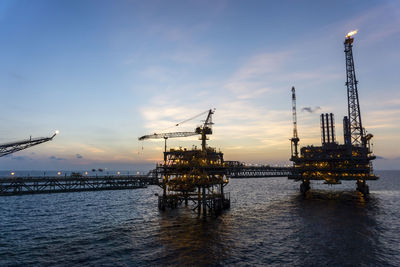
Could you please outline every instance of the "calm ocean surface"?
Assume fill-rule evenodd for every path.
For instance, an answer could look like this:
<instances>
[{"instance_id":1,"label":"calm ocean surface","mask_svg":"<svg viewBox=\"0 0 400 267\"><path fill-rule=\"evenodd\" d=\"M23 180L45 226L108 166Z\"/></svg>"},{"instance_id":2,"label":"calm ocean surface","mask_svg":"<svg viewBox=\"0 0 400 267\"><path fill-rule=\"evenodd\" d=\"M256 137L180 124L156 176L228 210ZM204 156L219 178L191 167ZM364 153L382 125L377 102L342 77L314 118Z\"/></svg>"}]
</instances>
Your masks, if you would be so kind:
<instances>
[{"instance_id":1,"label":"calm ocean surface","mask_svg":"<svg viewBox=\"0 0 400 267\"><path fill-rule=\"evenodd\" d=\"M74 265L145 266L163 265L196 266L222 265L331 266L400 266L400 171L376 171L381 180L369 183L371 193L369 198L365 199L355 192L355 182L347 182L338 186L330 186L312 183L313 193L309 199L303 199L298 192L299 184L284 178L232 179L225 191L231 194L231 209L216 218L209 217L205 222L184 206L178 209L166 212L158 212L156 193L161 192L157 186L151 186L146 189L49 194L0 197L0 266L17 265L49 265L70 266Z\"/></svg>"}]
</instances>

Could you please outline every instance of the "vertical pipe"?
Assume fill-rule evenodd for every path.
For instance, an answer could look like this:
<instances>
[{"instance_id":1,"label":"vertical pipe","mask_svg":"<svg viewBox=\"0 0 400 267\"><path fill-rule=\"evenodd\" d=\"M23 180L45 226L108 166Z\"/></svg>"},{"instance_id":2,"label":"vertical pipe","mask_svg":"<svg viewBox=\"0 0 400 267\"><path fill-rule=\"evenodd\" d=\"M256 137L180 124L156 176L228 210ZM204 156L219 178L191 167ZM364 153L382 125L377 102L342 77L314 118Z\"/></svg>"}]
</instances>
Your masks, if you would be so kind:
<instances>
[{"instance_id":1,"label":"vertical pipe","mask_svg":"<svg viewBox=\"0 0 400 267\"><path fill-rule=\"evenodd\" d=\"M326 143L325 136L325 127L324 118L324 114L321 114L321 122L322 138L322 144L325 144Z\"/></svg>"},{"instance_id":2,"label":"vertical pipe","mask_svg":"<svg viewBox=\"0 0 400 267\"><path fill-rule=\"evenodd\" d=\"M334 123L334 117L333 113L330 113L331 132L331 136L332 142L333 143L335 142L335 138Z\"/></svg>"},{"instance_id":3,"label":"vertical pipe","mask_svg":"<svg viewBox=\"0 0 400 267\"><path fill-rule=\"evenodd\" d=\"M344 116L343 121L343 129L344 141L345 145L350 145L351 143L351 139L350 135L349 124L348 117L346 116Z\"/></svg>"},{"instance_id":4,"label":"vertical pipe","mask_svg":"<svg viewBox=\"0 0 400 267\"><path fill-rule=\"evenodd\" d=\"M332 142L330 140L330 134L329 127L330 129L329 124L329 116L326 112L325 116L326 122L326 127L327 139L327 143L328 143Z\"/></svg>"}]
</instances>

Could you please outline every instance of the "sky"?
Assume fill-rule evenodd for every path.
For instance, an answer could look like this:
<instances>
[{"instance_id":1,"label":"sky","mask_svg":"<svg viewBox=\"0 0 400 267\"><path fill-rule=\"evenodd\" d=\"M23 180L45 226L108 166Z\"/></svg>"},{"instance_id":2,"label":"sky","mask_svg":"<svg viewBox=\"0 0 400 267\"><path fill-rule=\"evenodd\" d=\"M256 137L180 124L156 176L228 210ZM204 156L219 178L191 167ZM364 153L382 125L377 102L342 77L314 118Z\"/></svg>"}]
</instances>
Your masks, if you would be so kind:
<instances>
[{"instance_id":1,"label":"sky","mask_svg":"<svg viewBox=\"0 0 400 267\"><path fill-rule=\"evenodd\" d=\"M0 158L0 170L85 170L95 168L105 168L116 170L149 170L162 160L163 140L137 141L141 135L164 132L191 131L206 118L200 117L175 128L175 124L211 108L215 108L213 131L208 144L223 151L225 160L235 160L256 164L285 165L289 164L292 129L291 87L296 86L298 129L301 146L321 143L319 113L335 113L337 141L343 143L342 117L347 114L346 81L343 41L347 32L358 29L353 48L363 126L374 135L373 148L378 159L374 161L374 169L400 169L400 94L399 90L400 34L400 2L393 0L365 1L150 1L81 1L0 0L0 90L2 102L0 106L0 143L6 143L32 137L51 136L56 129L61 132L52 141ZM168 148L200 146L198 137L168 139Z\"/></svg>"}]
</instances>

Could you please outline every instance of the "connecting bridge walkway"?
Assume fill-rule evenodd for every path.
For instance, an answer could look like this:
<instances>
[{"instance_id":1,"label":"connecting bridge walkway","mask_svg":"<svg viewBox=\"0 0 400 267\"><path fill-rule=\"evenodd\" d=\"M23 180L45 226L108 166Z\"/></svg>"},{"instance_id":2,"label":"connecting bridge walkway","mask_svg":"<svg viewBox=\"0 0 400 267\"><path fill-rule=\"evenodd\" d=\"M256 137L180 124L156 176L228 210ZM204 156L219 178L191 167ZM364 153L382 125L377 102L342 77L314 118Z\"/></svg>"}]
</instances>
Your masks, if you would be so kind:
<instances>
[{"instance_id":1,"label":"connecting bridge walkway","mask_svg":"<svg viewBox=\"0 0 400 267\"><path fill-rule=\"evenodd\" d=\"M93 177L81 176L83 177L24 177L0 178L0 196L4 196L28 194L49 193L70 192L89 191L114 190L145 188L150 184L157 184L156 180L150 176L146 175L130 175L125 176L115 176Z\"/></svg>"},{"instance_id":2,"label":"connecting bridge walkway","mask_svg":"<svg viewBox=\"0 0 400 267\"><path fill-rule=\"evenodd\" d=\"M227 168L227 170L226 175L230 178L255 178L276 177L287 177L292 175L296 171L291 167L274 167L266 165L267 166L231 166Z\"/></svg>"},{"instance_id":3,"label":"connecting bridge walkway","mask_svg":"<svg viewBox=\"0 0 400 267\"><path fill-rule=\"evenodd\" d=\"M5 196L31 194L69 192L92 191L134 189L145 188L149 185L156 185L160 183L156 170L154 170L145 175L119 175L96 177L98 176L80 176L76 177L70 176L38 177L22 177L0 178L0 196ZM287 177L293 174L293 168L285 167L255 166L242 166L230 166L225 169L226 175L230 178L252 178L275 177Z\"/></svg>"}]
</instances>

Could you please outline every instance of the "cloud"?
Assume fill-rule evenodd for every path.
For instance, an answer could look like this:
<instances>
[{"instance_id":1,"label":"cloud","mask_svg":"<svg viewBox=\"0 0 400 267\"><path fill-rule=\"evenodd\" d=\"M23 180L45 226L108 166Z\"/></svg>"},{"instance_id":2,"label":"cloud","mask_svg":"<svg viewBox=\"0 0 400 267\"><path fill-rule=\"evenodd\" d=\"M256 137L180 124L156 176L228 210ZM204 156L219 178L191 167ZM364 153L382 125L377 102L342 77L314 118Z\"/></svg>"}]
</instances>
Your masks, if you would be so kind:
<instances>
[{"instance_id":1,"label":"cloud","mask_svg":"<svg viewBox=\"0 0 400 267\"><path fill-rule=\"evenodd\" d=\"M202 118L198 118L194 122L186 124L179 129L170 127L181 121L190 117L208 108L214 107L217 109L213 119L214 123L214 133L210 139L210 146L221 147L225 152L227 157L243 160L247 157L252 159L274 157L286 160L290 152L289 139L292 132L292 125L290 107L290 84L288 84L288 76L306 80L316 78L326 77L325 70L318 69L315 73L311 72L296 73L286 69L293 60L293 51L286 50L273 53L264 53L251 55L232 71L227 77L209 84L205 88L207 97L184 98L183 92L192 92L192 84L180 84L180 95L172 94L160 94L152 98L149 102L140 107L141 112L145 122L144 127L148 129L148 133L158 132L167 128L169 132L194 130L193 124L199 123ZM302 139L310 142L319 141L319 121L317 117L312 120L302 115L301 121L306 130L301 132L309 139ZM145 146L152 146L144 151L143 158L160 160L162 155L159 153L160 143L156 142L146 142ZM190 138L168 139L168 147L181 146L189 147L193 144L198 145L197 137ZM278 93L280 98L282 90L287 90L287 105L278 105L274 98ZM308 108L310 113L317 111L320 107ZM243 147L242 153L240 153L239 147Z\"/></svg>"},{"instance_id":2,"label":"cloud","mask_svg":"<svg viewBox=\"0 0 400 267\"><path fill-rule=\"evenodd\" d=\"M398 26L400 22L400 18L398 15L399 9L398 4L391 3L372 8L360 15L348 21L345 26L349 29L352 28L358 28L363 34L361 42L365 43L372 43L384 40L392 36L398 35L400 29Z\"/></svg>"},{"instance_id":3,"label":"cloud","mask_svg":"<svg viewBox=\"0 0 400 267\"><path fill-rule=\"evenodd\" d=\"M300 110L303 112L305 112L305 111L310 113L314 113L322 108L320 106L316 106L314 109L311 107L304 107Z\"/></svg>"},{"instance_id":4,"label":"cloud","mask_svg":"<svg viewBox=\"0 0 400 267\"><path fill-rule=\"evenodd\" d=\"M20 73L11 71L10 73L9 71L9 76L14 79L20 82L23 82L28 80L28 78L21 74Z\"/></svg>"},{"instance_id":5,"label":"cloud","mask_svg":"<svg viewBox=\"0 0 400 267\"><path fill-rule=\"evenodd\" d=\"M218 98L218 102L215 106L217 110L213 117L215 124L213 127L214 132L210 139L209 145L213 147L216 146L222 148L227 158L248 161L250 157L255 160L256 157L264 158L268 155L273 155L281 158L286 158L290 148L288 140L291 134L291 129L290 110L285 110L266 108L262 105L252 103L247 99L242 99L238 96L232 95L225 95L225 97ZM211 103L187 103L183 101L177 103L174 101L162 105L142 107L142 114L145 118L145 127L149 129L149 133L155 132L172 125L181 120L186 119L205 109L201 107ZM150 161L161 160L162 155L159 150L163 147L160 140L153 142L145 142L143 146L146 146L143 157ZM198 136L185 138L173 139L168 139L168 147L172 147L181 146L190 148L193 145L199 146ZM193 131L195 126L206 116L195 119L194 121L172 129L168 129L167 132L184 131ZM243 147L247 154L241 153L239 147Z\"/></svg>"},{"instance_id":6,"label":"cloud","mask_svg":"<svg viewBox=\"0 0 400 267\"><path fill-rule=\"evenodd\" d=\"M196 64L205 63L209 62L211 53L210 49L209 49L202 47L198 47L195 45L188 45L184 47L183 47L174 53L170 54L169 56L173 61L182 63L187 64Z\"/></svg>"},{"instance_id":7,"label":"cloud","mask_svg":"<svg viewBox=\"0 0 400 267\"><path fill-rule=\"evenodd\" d=\"M400 9L397 1L380 1L383 3L367 9L360 9L352 14L349 19L342 19L332 24L323 25L320 29L321 36L325 36L329 41L336 40L338 36L345 38L346 33L352 30L358 29L359 30L355 38L357 43L362 43L362 46L372 46L379 42L384 42L391 38L396 38L400 32L400 28L398 26L400 23L400 17L399 15ZM307 36L309 40L311 40L315 45L315 38L312 37L317 33L310 31L313 36ZM314 47L318 49L316 44Z\"/></svg>"},{"instance_id":8,"label":"cloud","mask_svg":"<svg viewBox=\"0 0 400 267\"><path fill-rule=\"evenodd\" d=\"M231 77L225 84L223 87L231 91L240 99L247 99L254 98L271 90L271 84L277 78L276 74L280 71L282 66L293 52L287 51L282 51L284 52L270 53L264 53L255 55L249 58Z\"/></svg>"},{"instance_id":9,"label":"cloud","mask_svg":"<svg viewBox=\"0 0 400 267\"><path fill-rule=\"evenodd\" d=\"M211 138L221 145L225 151L232 150L240 151L239 147L243 147L243 153L250 152L262 156L276 153L276 158L282 157L277 153L291 147L286 144L291 134L290 102L288 97L287 106L279 105L284 97L281 92L288 91L293 83L300 88L305 88L302 95L308 96L314 94L306 101L313 101L317 86L321 85L330 89L341 83L345 77L343 73L343 66L323 64L323 58L331 59L323 54L326 50L326 45L340 34L345 34L349 29L359 28L362 34L358 37L375 39L379 37L369 37L373 33L367 27L372 18L375 22L388 8L366 11L357 17L353 16L351 20L345 20L323 28L322 38L306 38L294 46L286 46L283 50L270 53L257 53L249 55L237 65L233 65L233 70L210 86L205 88L205 97L197 97L197 100L187 98L187 94L194 94L192 88L184 84L180 84L179 94L173 95L169 91L168 96L158 96L153 99L153 103L140 107L145 121L145 127L149 129L149 133L166 128L177 122L203 110L203 107L216 107L214 134ZM317 103L307 102L301 110L304 114L299 115L299 132L303 135L302 144L319 142L319 118L312 114L322 110L320 106L313 106ZM397 106L400 101L400 97L395 97L390 103L393 109L389 112L376 110L366 112L365 119L368 128L386 128L390 125L395 131L398 127L398 113ZM169 73L157 68L147 70L146 74L164 79ZM398 22L381 34L385 36L394 35L398 30ZM167 140L173 144L187 144L195 139ZM318 53L314 54L307 53L310 43L319 48ZM189 54L183 53L181 57L177 55L176 60L185 59ZM325 110L332 103L318 103ZM333 105L334 112L340 109ZM382 25L376 28L383 28L387 26ZM340 53L340 49L332 53ZM191 53L191 48L186 51ZM206 56L208 51L204 50ZM346 111L341 109L341 113Z\"/></svg>"},{"instance_id":10,"label":"cloud","mask_svg":"<svg viewBox=\"0 0 400 267\"><path fill-rule=\"evenodd\" d=\"M105 150L101 149L94 145L91 145L80 143L76 145L78 146L82 149L83 149L88 152L92 154L100 154L105 153Z\"/></svg>"},{"instance_id":11,"label":"cloud","mask_svg":"<svg viewBox=\"0 0 400 267\"><path fill-rule=\"evenodd\" d=\"M15 156L17 157L12 157L12 160L16 160L21 161L29 160L32 158L25 156Z\"/></svg>"},{"instance_id":12,"label":"cloud","mask_svg":"<svg viewBox=\"0 0 400 267\"><path fill-rule=\"evenodd\" d=\"M83 158L83 156L79 154L76 154L76 158L81 159Z\"/></svg>"},{"instance_id":13,"label":"cloud","mask_svg":"<svg viewBox=\"0 0 400 267\"><path fill-rule=\"evenodd\" d=\"M388 130L389 129L399 129L400 121L400 109L396 108L392 108L394 109L383 109L377 110L367 111L363 121L365 121L367 128L372 130L373 129L378 129L380 128Z\"/></svg>"},{"instance_id":14,"label":"cloud","mask_svg":"<svg viewBox=\"0 0 400 267\"><path fill-rule=\"evenodd\" d=\"M55 156L50 156L49 159L54 160L66 160L63 158L59 158Z\"/></svg>"},{"instance_id":15,"label":"cloud","mask_svg":"<svg viewBox=\"0 0 400 267\"><path fill-rule=\"evenodd\" d=\"M179 75L177 72L170 69L166 67L160 66L149 66L143 70L140 74L145 78L154 80L165 83L170 81L175 78Z\"/></svg>"}]
</instances>

